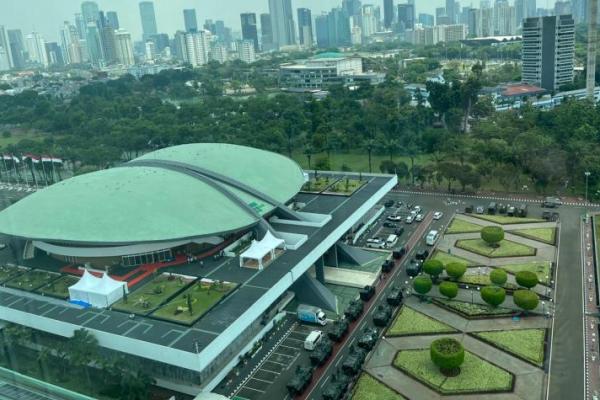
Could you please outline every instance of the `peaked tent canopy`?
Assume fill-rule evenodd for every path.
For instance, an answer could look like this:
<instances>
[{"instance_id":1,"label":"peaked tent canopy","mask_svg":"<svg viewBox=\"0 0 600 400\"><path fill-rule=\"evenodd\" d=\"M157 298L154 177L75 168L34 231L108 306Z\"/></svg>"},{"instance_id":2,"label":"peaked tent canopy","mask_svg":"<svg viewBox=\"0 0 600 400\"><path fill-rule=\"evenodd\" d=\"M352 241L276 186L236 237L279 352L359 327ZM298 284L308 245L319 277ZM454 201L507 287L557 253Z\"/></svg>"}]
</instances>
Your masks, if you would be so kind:
<instances>
[{"instance_id":1,"label":"peaked tent canopy","mask_svg":"<svg viewBox=\"0 0 600 400\"><path fill-rule=\"evenodd\" d=\"M85 269L83 275L79 281L68 288L69 292L70 300L87 303L94 307L105 308L109 306L123 297L123 293L128 291L126 283L117 281L109 277L105 272L101 278L95 276Z\"/></svg>"},{"instance_id":2,"label":"peaked tent canopy","mask_svg":"<svg viewBox=\"0 0 600 400\"><path fill-rule=\"evenodd\" d=\"M263 265L262 261L265 256L270 254L272 259L275 257L275 248L285 248L285 240L275 237L269 230L267 232L261 241L253 240L250 247L240 255L240 266L243 266L244 260L247 259L252 259L257 261L259 269L263 269Z\"/></svg>"}]
</instances>

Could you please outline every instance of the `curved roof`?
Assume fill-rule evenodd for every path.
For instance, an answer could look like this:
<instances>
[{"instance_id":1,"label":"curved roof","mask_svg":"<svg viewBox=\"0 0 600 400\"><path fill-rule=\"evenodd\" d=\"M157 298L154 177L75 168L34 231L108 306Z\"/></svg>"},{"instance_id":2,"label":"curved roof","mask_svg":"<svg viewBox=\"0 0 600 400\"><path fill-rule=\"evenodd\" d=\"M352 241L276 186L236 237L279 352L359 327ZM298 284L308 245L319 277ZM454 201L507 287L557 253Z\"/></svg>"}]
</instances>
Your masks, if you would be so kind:
<instances>
[{"instance_id":1,"label":"curved roof","mask_svg":"<svg viewBox=\"0 0 600 400\"><path fill-rule=\"evenodd\" d=\"M165 241L206 236L243 229L256 223L259 217L272 210L274 205L245 191L205 178L200 178L158 165L126 165L125 166L86 174L60 182L26 197L0 213L0 232L15 236L52 242L110 245ZM255 189L282 203L288 201L299 191L304 179L302 171L296 163L280 155L246 147L216 144L190 144L161 150L144 156L145 160L168 160L201 167Z\"/></svg>"}]
</instances>

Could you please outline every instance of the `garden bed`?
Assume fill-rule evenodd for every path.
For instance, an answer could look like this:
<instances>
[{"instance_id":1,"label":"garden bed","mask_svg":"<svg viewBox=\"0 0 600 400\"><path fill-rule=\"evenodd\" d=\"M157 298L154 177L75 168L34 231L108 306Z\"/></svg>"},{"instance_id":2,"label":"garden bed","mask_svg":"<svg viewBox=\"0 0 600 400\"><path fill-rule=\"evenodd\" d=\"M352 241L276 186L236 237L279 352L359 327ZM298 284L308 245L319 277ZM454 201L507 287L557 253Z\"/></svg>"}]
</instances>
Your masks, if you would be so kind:
<instances>
[{"instance_id":1,"label":"garden bed","mask_svg":"<svg viewBox=\"0 0 600 400\"><path fill-rule=\"evenodd\" d=\"M348 196L352 194L366 183L366 181L362 180L346 178L342 178L325 190L325 193L328 193L340 195L344 195Z\"/></svg>"},{"instance_id":2,"label":"garden bed","mask_svg":"<svg viewBox=\"0 0 600 400\"><path fill-rule=\"evenodd\" d=\"M499 349L515 355L515 356L539 367L542 367L544 363L546 329L515 329L517 330L497 331L492 331L472 333L472 335Z\"/></svg>"},{"instance_id":3,"label":"garden bed","mask_svg":"<svg viewBox=\"0 0 600 400\"><path fill-rule=\"evenodd\" d=\"M532 228L530 229L524 229L507 231L507 233L542 242L547 244L554 245L556 241L556 228Z\"/></svg>"},{"instance_id":4,"label":"garden bed","mask_svg":"<svg viewBox=\"0 0 600 400\"><path fill-rule=\"evenodd\" d=\"M471 303L459 301L442 299L434 299L433 302L437 305L448 310L456 313L468 319L482 319L490 317L498 318L499 317L510 317L515 313L511 309L500 307L495 308L485 304Z\"/></svg>"},{"instance_id":5,"label":"garden bed","mask_svg":"<svg viewBox=\"0 0 600 400\"><path fill-rule=\"evenodd\" d=\"M128 295L112 305L112 308L120 311L142 315L146 315L150 313L170 299L174 295L187 287L193 280L180 275L162 274L152 279L152 280L128 294Z\"/></svg>"},{"instance_id":6,"label":"garden bed","mask_svg":"<svg viewBox=\"0 0 600 400\"><path fill-rule=\"evenodd\" d=\"M34 291L39 288L57 279L61 276L60 274L43 270L30 270L6 282L5 281L5 286L13 288L28 291Z\"/></svg>"},{"instance_id":7,"label":"garden bed","mask_svg":"<svg viewBox=\"0 0 600 400\"><path fill-rule=\"evenodd\" d=\"M494 248L481 239L462 239L455 242L455 247L483 256L491 258L517 257L528 256L536 256L536 248L508 240L503 240Z\"/></svg>"},{"instance_id":8,"label":"garden bed","mask_svg":"<svg viewBox=\"0 0 600 400\"><path fill-rule=\"evenodd\" d=\"M214 281L207 279L202 279L191 286L182 292L169 302L151 314L154 317L182 324L191 325L204 315L208 311L217 304L225 297L236 288L237 284L228 282ZM188 294L190 297L192 308L191 311L188 306Z\"/></svg>"},{"instance_id":9,"label":"garden bed","mask_svg":"<svg viewBox=\"0 0 600 400\"><path fill-rule=\"evenodd\" d=\"M405 398L387 386L366 373L362 373L359 378L351 396L352 400L404 400Z\"/></svg>"},{"instance_id":10,"label":"garden bed","mask_svg":"<svg viewBox=\"0 0 600 400\"><path fill-rule=\"evenodd\" d=\"M463 263L467 265L468 266L472 266L476 265L476 263L467 259L460 257L452 255L442 251L436 250L432 256L431 259L439 260L442 264L447 265L448 263L455 262Z\"/></svg>"},{"instance_id":11,"label":"garden bed","mask_svg":"<svg viewBox=\"0 0 600 400\"><path fill-rule=\"evenodd\" d=\"M3 283L16 277L30 270L29 268L23 267L19 267L11 265L7 265L3 266L0 266L0 283Z\"/></svg>"},{"instance_id":12,"label":"garden bed","mask_svg":"<svg viewBox=\"0 0 600 400\"><path fill-rule=\"evenodd\" d=\"M499 215L472 214L471 216L477 218L499 224L505 225L530 223L547 222L547 221L542 219L536 218L518 217L514 217Z\"/></svg>"},{"instance_id":13,"label":"garden bed","mask_svg":"<svg viewBox=\"0 0 600 400\"><path fill-rule=\"evenodd\" d=\"M460 374L454 377L446 377L431 361L429 349L418 349L416 350L403 350L398 352L393 364L398 369L443 395L453 395L473 393L478 394L513 391L514 376L509 372L465 350L464 362L460 368Z\"/></svg>"},{"instance_id":14,"label":"garden bed","mask_svg":"<svg viewBox=\"0 0 600 400\"><path fill-rule=\"evenodd\" d=\"M387 332L387 336L407 336L422 335L457 332L455 329L448 325L432 318L407 306L403 306L390 327Z\"/></svg>"},{"instance_id":15,"label":"garden bed","mask_svg":"<svg viewBox=\"0 0 600 400\"><path fill-rule=\"evenodd\" d=\"M465 274L456 281L464 284L470 284L480 286L487 286L492 285L491 281L488 274ZM519 288L516 284L510 282L506 282L503 287L508 290L515 290Z\"/></svg>"},{"instance_id":16,"label":"garden bed","mask_svg":"<svg viewBox=\"0 0 600 400\"><path fill-rule=\"evenodd\" d=\"M515 274L520 271L530 271L536 273L538 277L539 282L542 284L548 285L552 278L552 263L549 261L541 261L537 262L534 262L518 264L509 264L496 267L500 268L512 274Z\"/></svg>"},{"instance_id":17,"label":"garden bed","mask_svg":"<svg viewBox=\"0 0 600 400\"><path fill-rule=\"evenodd\" d=\"M57 279L52 281L40 287L36 292L44 295L66 300L69 298L69 293L68 288L78 282L80 278L75 276L69 275L65 275Z\"/></svg>"},{"instance_id":18,"label":"garden bed","mask_svg":"<svg viewBox=\"0 0 600 400\"><path fill-rule=\"evenodd\" d=\"M451 223L446 230L446 234L469 233L480 232L483 226L457 218L454 218Z\"/></svg>"},{"instance_id":19,"label":"garden bed","mask_svg":"<svg viewBox=\"0 0 600 400\"><path fill-rule=\"evenodd\" d=\"M319 175L316 179L313 177L310 178L309 181L304 184L301 190L305 192L320 193L327 189L339 180L339 178L325 175L324 177Z\"/></svg>"}]
</instances>

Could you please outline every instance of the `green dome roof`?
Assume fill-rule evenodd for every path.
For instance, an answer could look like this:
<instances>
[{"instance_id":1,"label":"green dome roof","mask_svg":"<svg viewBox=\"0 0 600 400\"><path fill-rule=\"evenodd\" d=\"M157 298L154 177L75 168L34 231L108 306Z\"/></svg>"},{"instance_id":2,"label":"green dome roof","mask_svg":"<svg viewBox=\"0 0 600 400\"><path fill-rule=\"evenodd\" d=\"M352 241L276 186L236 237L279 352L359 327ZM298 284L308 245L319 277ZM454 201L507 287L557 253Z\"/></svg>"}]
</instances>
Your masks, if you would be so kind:
<instances>
[{"instance_id":1,"label":"green dome roof","mask_svg":"<svg viewBox=\"0 0 600 400\"><path fill-rule=\"evenodd\" d=\"M30 239L87 244L122 244L164 241L205 236L238 230L253 225L259 219L252 211L262 215L274 209L274 205L243 190L157 165L137 165L133 163L122 167L85 174L58 183L28 196L0 213L0 232ZM304 179L303 172L295 162L278 154L246 147L223 144L192 144L168 148L147 154L138 160L164 160L182 163L225 176L250 187L278 202L285 203L300 190ZM232 193L245 203L245 208Z\"/></svg>"}]
</instances>

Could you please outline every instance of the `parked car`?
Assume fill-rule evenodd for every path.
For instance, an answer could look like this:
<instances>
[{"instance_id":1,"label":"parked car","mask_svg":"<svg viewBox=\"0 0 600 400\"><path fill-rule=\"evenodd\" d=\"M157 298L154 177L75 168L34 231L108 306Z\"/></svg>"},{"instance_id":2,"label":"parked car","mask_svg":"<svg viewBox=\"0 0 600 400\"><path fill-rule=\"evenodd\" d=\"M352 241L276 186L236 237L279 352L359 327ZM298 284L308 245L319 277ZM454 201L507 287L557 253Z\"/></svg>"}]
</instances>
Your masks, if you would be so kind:
<instances>
[{"instance_id":1,"label":"parked car","mask_svg":"<svg viewBox=\"0 0 600 400\"><path fill-rule=\"evenodd\" d=\"M527 212L528 206L525 204L521 204L518 211L518 216L521 217L527 217Z\"/></svg>"},{"instance_id":2,"label":"parked car","mask_svg":"<svg viewBox=\"0 0 600 400\"><path fill-rule=\"evenodd\" d=\"M363 289L360 290L359 295L360 295L360 299L364 301L368 301L373 297L375 293L375 289L374 287L370 285L366 285Z\"/></svg>"},{"instance_id":3,"label":"parked car","mask_svg":"<svg viewBox=\"0 0 600 400\"><path fill-rule=\"evenodd\" d=\"M543 203L542 202L542 207L550 208L554 208L557 207L562 204L562 202L559 198L555 197L546 197Z\"/></svg>"},{"instance_id":4,"label":"parked car","mask_svg":"<svg viewBox=\"0 0 600 400\"><path fill-rule=\"evenodd\" d=\"M440 220L443 216L443 212L437 211L433 214L433 219L436 220Z\"/></svg>"},{"instance_id":5,"label":"parked car","mask_svg":"<svg viewBox=\"0 0 600 400\"><path fill-rule=\"evenodd\" d=\"M399 228L395 229L394 234L398 236L399 238L404 232L404 227L397 227Z\"/></svg>"},{"instance_id":6,"label":"parked car","mask_svg":"<svg viewBox=\"0 0 600 400\"><path fill-rule=\"evenodd\" d=\"M386 228L397 228L398 226L397 224L392 222L387 221L383 223L383 226Z\"/></svg>"},{"instance_id":7,"label":"parked car","mask_svg":"<svg viewBox=\"0 0 600 400\"><path fill-rule=\"evenodd\" d=\"M421 213L422 209L421 206L417 205L415 206L414 206L413 210L417 212L417 213Z\"/></svg>"},{"instance_id":8,"label":"parked car","mask_svg":"<svg viewBox=\"0 0 600 400\"><path fill-rule=\"evenodd\" d=\"M412 221L413 223L415 217L412 215L408 215L405 220L405 223L408 224L412 224Z\"/></svg>"},{"instance_id":9,"label":"parked car","mask_svg":"<svg viewBox=\"0 0 600 400\"><path fill-rule=\"evenodd\" d=\"M469 205L465 207L465 213L469 214L473 213L474 207L473 205Z\"/></svg>"},{"instance_id":10,"label":"parked car","mask_svg":"<svg viewBox=\"0 0 600 400\"><path fill-rule=\"evenodd\" d=\"M510 205L508 205L506 213L508 217L509 215L510 217L515 216L516 208L514 206Z\"/></svg>"},{"instance_id":11,"label":"parked car","mask_svg":"<svg viewBox=\"0 0 600 400\"><path fill-rule=\"evenodd\" d=\"M478 207L477 205L476 212L478 214L484 214L485 210L484 206L479 205Z\"/></svg>"},{"instance_id":12,"label":"parked car","mask_svg":"<svg viewBox=\"0 0 600 400\"><path fill-rule=\"evenodd\" d=\"M384 249L385 247L385 241L382 240L378 238L370 238L372 239L367 239L366 243L366 247L380 249Z\"/></svg>"},{"instance_id":13,"label":"parked car","mask_svg":"<svg viewBox=\"0 0 600 400\"><path fill-rule=\"evenodd\" d=\"M392 200L387 200L384 204L385 207L388 208L394 206L395 202Z\"/></svg>"},{"instance_id":14,"label":"parked car","mask_svg":"<svg viewBox=\"0 0 600 400\"><path fill-rule=\"evenodd\" d=\"M496 214L497 210L497 206L495 202L490 202L490 204L488 206L488 214L492 215Z\"/></svg>"},{"instance_id":15,"label":"parked car","mask_svg":"<svg viewBox=\"0 0 600 400\"><path fill-rule=\"evenodd\" d=\"M422 214L417 214L415 218L416 223L417 222L419 222L423 221L424 217L424 215Z\"/></svg>"},{"instance_id":16,"label":"parked car","mask_svg":"<svg viewBox=\"0 0 600 400\"><path fill-rule=\"evenodd\" d=\"M396 205L398 206L396 207L400 207L404 204L403 203L402 201L397 201Z\"/></svg>"},{"instance_id":17,"label":"parked car","mask_svg":"<svg viewBox=\"0 0 600 400\"><path fill-rule=\"evenodd\" d=\"M402 221L402 217L394 214L387 217L387 220L390 221L394 222L398 222Z\"/></svg>"},{"instance_id":18,"label":"parked car","mask_svg":"<svg viewBox=\"0 0 600 400\"><path fill-rule=\"evenodd\" d=\"M501 214L505 214L507 210L507 206L503 203L499 203L498 206L498 213Z\"/></svg>"}]
</instances>

